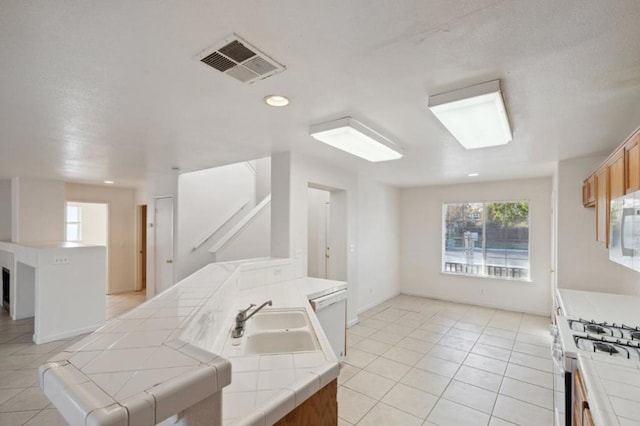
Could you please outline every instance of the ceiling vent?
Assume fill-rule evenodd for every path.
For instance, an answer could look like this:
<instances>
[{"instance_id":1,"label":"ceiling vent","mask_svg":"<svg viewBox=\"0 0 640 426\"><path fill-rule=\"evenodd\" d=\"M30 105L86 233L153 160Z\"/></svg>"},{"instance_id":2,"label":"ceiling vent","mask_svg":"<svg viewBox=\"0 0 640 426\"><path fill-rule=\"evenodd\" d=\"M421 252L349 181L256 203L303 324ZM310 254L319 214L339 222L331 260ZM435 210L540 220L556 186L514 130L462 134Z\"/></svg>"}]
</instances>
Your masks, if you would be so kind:
<instances>
[{"instance_id":1,"label":"ceiling vent","mask_svg":"<svg viewBox=\"0 0 640 426\"><path fill-rule=\"evenodd\" d=\"M206 49L196 56L201 63L206 65L230 76L244 83L252 84L256 81L264 79L285 70L284 66L277 62L243 39L235 34L232 35L219 43L213 48Z\"/></svg>"}]
</instances>

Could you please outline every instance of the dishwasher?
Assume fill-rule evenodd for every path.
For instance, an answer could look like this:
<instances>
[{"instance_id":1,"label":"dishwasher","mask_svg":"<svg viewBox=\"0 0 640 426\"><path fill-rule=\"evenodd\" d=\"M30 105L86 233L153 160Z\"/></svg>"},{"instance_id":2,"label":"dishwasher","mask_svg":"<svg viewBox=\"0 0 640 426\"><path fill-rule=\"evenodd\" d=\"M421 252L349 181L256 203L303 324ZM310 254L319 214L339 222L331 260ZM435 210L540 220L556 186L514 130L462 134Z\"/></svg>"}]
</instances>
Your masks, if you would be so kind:
<instances>
[{"instance_id":1,"label":"dishwasher","mask_svg":"<svg viewBox=\"0 0 640 426\"><path fill-rule=\"evenodd\" d=\"M346 354L346 310L347 290L341 290L310 300L310 302L323 330L329 341L339 361L343 359Z\"/></svg>"}]
</instances>

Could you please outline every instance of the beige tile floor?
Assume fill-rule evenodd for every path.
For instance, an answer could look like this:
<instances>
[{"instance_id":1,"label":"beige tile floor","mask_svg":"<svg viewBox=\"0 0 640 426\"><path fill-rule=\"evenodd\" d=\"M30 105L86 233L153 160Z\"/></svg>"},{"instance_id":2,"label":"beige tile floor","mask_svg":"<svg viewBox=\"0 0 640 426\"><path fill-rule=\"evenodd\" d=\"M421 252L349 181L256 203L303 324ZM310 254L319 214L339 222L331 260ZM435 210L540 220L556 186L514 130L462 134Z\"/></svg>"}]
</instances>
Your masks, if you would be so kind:
<instances>
[{"instance_id":1,"label":"beige tile floor","mask_svg":"<svg viewBox=\"0 0 640 426\"><path fill-rule=\"evenodd\" d=\"M552 363L549 356L548 318L408 296L399 296L362 314L359 324L348 330L349 354L341 370L338 391L340 425L491 425L552 425ZM0 315L0 425L65 425L64 420L38 388L37 367L49 357L82 337L40 345L32 344L33 319L13 321L4 311ZM144 295L139 292L107 297L107 318L116 316L144 302Z\"/></svg>"},{"instance_id":2,"label":"beige tile floor","mask_svg":"<svg viewBox=\"0 0 640 426\"><path fill-rule=\"evenodd\" d=\"M392 425L396 426L423 425L488 425L492 426L515 425L552 425L553 393L552 363L549 353L549 318L402 295L360 315L360 323L348 330L348 355L340 372L338 394L340 425Z\"/></svg>"},{"instance_id":3,"label":"beige tile floor","mask_svg":"<svg viewBox=\"0 0 640 426\"><path fill-rule=\"evenodd\" d=\"M38 345L34 344L32 340L33 330L33 318L13 321L4 309L0 309L0 425L4 426L23 425L31 425L54 426L67 424L41 391L38 383L37 368L54 354L85 336ZM144 292L137 292L107 296L107 319L125 312L141 303L145 300Z\"/></svg>"}]
</instances>

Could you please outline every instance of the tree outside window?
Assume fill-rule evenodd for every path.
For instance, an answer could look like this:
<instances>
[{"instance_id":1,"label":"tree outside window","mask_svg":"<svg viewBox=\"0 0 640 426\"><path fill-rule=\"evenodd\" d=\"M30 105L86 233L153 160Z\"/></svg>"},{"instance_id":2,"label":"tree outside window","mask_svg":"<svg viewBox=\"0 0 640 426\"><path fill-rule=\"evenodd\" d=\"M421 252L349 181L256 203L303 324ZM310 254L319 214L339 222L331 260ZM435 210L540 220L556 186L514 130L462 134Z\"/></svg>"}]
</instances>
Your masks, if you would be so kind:
<instances>
[{"instance_id":1,"label":"tree outside window","mask_svg":"<svg viewBox=\"0 0 640 426\"><path fill-rule=\"evenodd\" d=\"M529 229L529 201L509 201L507 202L476 202L447 204L443 205L444 226L443 272L482 276L528 280L530 276Z\"/></svg>"}]
</instances>

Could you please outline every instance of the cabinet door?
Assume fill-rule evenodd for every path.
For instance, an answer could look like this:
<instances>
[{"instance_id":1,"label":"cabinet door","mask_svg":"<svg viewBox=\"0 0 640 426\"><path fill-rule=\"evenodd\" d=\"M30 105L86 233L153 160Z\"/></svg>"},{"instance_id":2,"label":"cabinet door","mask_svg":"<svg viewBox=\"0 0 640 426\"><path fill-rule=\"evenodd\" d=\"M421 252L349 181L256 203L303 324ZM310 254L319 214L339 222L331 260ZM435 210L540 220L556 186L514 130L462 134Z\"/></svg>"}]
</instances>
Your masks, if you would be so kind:
<instances>
[{"instance_id":1,"label":"cabinet door","mask_svg":"<svg viewBox=\"0 0 640 426\"><path fill-rule=\"evenodd\" d=\"M583 411L582 416L582 425L585 426L595 426L590 410L587 406Z\"/></svg>"},{"instance_id":2,"label":"cabinet door","mask_svg":"<svg viewBox=\"0 0 640 426\"><path fill-rule=\"evenodd\" d=\"M625 174L626 188L625 193L630 193L640 189L640 133L633 136L624 146L625 156Z\"/></svg>"},{"instance_id":3,"label":"cabinet door","mask_svg":"<svg viewBox=\"0 0 640 426\"><path fill-rule=\"evenodd\" d=\"M584 207L594 207L596 199L595 192L595 177L596 176L592 175L583 182L583 203Z\"/></svg>"},{"instance_id":4,"label":"cabinet door","mask_svg":"<svg viewBox=\"0 0 640 426\"><path fill-rule=\"evenodd\" d=\"M621 196L625 194L626 183L625 182L625 158L623 150L619 150L612 158L609 164L609 176L610 182L609 186L610 190L610 195L609 199L613 199Z\"/></svg>"},{"instance_id":5,"label":"cabinet door","mask_svg":"<svg viewBox=\"0 0 640 426\"><path fill-rule=\"evenodd\" d=\"M603 243L608 247L609 202L608 189L608 168L606 166L599 168L595 175L596 205L596 241Z\"/></svg>"},{"instance_id":6,"label":"cabinet door","mask_svg":"<svg viewBox=\"0 0 640 426\"><path fill-rule=\"evenodd\" d=\"M581 376L580 371L576 370L573 374L573 405L572 410L573 426L583 426L583 413L584 409L588 408L588 404L586 398L586 393L583 382Z\"/></svg>"}]
</instances>

